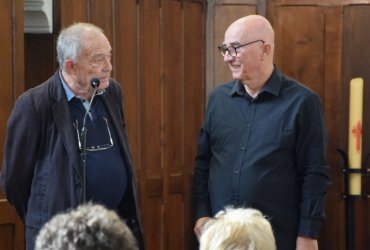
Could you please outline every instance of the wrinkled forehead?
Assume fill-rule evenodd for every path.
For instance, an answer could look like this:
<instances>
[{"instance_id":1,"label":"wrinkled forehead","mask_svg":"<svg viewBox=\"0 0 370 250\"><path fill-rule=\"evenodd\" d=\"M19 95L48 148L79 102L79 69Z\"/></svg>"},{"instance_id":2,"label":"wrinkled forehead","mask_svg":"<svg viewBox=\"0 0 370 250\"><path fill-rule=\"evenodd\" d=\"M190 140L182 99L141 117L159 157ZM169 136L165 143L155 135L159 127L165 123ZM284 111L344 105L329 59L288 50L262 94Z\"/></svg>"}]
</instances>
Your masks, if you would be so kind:
<instances>
[{"instance_id":1,"label":"wrinkled forehead","mask_svg":"<svg viewBox=\"0 0 370 250\"><path fill-rule=\"evenodd\" d=\"M91 56L97 54L105 54L110 53L112 48L111 47L109 40L105 37L105 35L99 32L89 32L85 34L84 33L82 44L83 44L82 48L82 52Z\"/></svg>"},{"instance_id":2,"label":"wrinkled forehead","mask_svg":"<svg viewBox=\"0 0 370 250\"><path fill-rule=\"evenodd\" d=\"M247 27L242 27L244 26L233 24L235 25L231 25L225 32L223 44L228 45L244 43L247 41L250 34L248 31Z\"/></svg>"}]
</instances>

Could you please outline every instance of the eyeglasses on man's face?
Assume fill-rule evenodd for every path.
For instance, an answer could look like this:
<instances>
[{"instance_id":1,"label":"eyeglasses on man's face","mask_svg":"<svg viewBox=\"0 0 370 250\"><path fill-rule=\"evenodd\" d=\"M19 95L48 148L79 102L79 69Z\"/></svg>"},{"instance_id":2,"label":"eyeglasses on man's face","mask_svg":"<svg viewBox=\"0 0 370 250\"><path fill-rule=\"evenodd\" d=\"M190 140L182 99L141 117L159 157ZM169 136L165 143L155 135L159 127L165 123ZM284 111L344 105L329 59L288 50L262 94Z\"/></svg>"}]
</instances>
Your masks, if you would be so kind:
<instances>
[{"instance_id":1,"label":"eyeglasses on man's face","mask_svg":"<svg viewBox=\"0 0 370 250\"><path fill-rule=\"evenodd\" d=\"M87 145L86 148L87 151L100 151L108 149L112 147L113 147L113 141L109 127L108 122L108 120L104 117L103 117L99 119L101 123L102 122L103 122L107 129L107 136L109 136L107 143L105 143L98 145ZM76 130L77 138L78 145L80 150L82 150L82 141L81 143L82 132L80 132L79 127L78 120L72 123Z\"/></svg>"},{"instance_id":2,"label":"eyeglasses on man's face","mask_svg":"<svg viewBox=\"0 0 370 250\"><path fill-rule=\"evenodd\" d=\"M265 43L264 41L259 39L251 42L235 46L236 45L234 45L227 47L225 46L227 45L222 45L218 46L218 48L223 57L224 55L225 57L227 51L231 57L237 57L237 50L242 47L253 44L259 42Z\"/></svg>"}]
</instances>

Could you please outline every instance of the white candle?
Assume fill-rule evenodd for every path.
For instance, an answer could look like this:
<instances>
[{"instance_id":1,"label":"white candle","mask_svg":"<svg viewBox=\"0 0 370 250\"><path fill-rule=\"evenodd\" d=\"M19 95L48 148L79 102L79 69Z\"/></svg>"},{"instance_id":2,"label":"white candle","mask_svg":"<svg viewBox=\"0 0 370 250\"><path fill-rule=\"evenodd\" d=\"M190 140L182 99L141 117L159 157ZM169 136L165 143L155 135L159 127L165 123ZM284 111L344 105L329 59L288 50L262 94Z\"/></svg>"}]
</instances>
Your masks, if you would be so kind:
<instances>
[{"instance_id":1,"label":"white candle","mask_svg":"<svg viewBox=\"0 0 370 250\"><path fill-rule=\"evenodd\" d=\"M349 117L349 126L348 151L349 169L360 169L362 164L362 125L363 103L363 78L353 78L350 83L350 94ZM349 175L349 194L354 195L361 195L361 173L353 173Z\"/></svg>"}]
</instances>

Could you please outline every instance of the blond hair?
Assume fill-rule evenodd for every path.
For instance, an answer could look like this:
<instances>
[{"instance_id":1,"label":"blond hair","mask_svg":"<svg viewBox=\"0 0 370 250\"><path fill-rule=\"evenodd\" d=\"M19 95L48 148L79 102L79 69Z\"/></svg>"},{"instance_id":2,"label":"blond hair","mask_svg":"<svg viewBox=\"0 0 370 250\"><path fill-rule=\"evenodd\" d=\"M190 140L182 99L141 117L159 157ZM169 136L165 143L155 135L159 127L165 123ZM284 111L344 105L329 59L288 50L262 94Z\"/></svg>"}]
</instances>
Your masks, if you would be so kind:
<instances>
[{"instance_id":1,"label":"blond hair","mask_svg":"<svg viewBox=\"0 0 370 250\"><path fill-rule=\"evenodd\" d=\"M220 211L215 217L215 218L208 221L204 227L200 240L200 250L275 250L276 248L275 240L270 222L264 217L260 211L250 208L235 208L227 207L224 211Z\"/></svg>"}]
</instances>

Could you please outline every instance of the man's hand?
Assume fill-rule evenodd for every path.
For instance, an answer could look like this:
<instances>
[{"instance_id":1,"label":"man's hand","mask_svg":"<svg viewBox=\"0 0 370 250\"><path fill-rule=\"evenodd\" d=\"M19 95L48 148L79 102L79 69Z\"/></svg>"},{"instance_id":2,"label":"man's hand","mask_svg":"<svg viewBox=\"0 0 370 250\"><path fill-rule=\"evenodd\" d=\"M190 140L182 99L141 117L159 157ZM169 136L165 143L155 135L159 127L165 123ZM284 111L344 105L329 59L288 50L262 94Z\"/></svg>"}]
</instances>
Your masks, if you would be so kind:
<instances>
[{"instance_id":1,"label":"man's hand","mask_svg":"<svg viewBox=\"0 0 370 250\"><path fill-rule=\"evenodd\" d=\"M196 223L194 229L194 231L197 237L198 241L199 241L202 231L204 225L207 221L211 219L210 217L202 217L200 218L196 221Z\"/></svg>"},{"instance_id":2,"label":"man's hand","mask_svg":"<svg viewBox=\"0 0 370 250\"><path fill-rule=\"evenodd\" d=\"M296 250L318 250L318 243L316 239L309 238L305 237L297 237L296 246Z\"/></svg>"}]
</instances>

